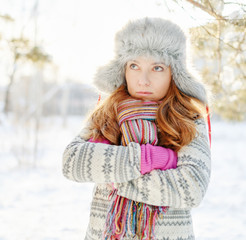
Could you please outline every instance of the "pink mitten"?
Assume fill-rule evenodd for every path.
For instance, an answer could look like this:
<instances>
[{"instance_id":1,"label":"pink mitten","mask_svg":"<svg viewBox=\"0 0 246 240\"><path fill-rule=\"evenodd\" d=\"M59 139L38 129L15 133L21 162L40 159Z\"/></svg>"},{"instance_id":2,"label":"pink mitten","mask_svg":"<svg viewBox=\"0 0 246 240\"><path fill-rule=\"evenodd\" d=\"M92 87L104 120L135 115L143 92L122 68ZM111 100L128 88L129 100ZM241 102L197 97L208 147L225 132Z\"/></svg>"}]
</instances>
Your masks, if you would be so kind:
<instances>
[{"instance_id":1,"label":"pink mitten","mask_svg":"<svg viewBox=\"0 0 246 240\"><path fill-rule=\"evenodd\" d=\"M155 146L148 144L144 145L141 145L141 174L145 174L155 169L165 170L167 169L176 168L177 166L177 153L170 149L159 146Z\"/></svg>"}]
</instances>

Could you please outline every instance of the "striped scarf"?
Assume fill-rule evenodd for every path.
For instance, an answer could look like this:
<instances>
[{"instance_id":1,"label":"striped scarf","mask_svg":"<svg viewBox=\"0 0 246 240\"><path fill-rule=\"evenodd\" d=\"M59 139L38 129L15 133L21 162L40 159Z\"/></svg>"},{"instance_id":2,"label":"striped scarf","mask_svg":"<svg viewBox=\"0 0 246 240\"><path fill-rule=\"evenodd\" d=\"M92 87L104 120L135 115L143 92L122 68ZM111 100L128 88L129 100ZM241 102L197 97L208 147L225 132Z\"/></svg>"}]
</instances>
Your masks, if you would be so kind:
<instances>
[{"instance_id":1,"label":"striped scarf","mask_svg":"<svg viewBox=\"0 0 246 240\"><path fill-rule=\"evenodd\" d=\"M143 144L149 143L156 146L158 141L157 136L157 129L156 125L154 121L156 118L156 114L158 106L158 103L149 101L143 101L132 99L126 100L119 104L118 109L118 120L120 128L122 135L122 145L125 146L132 142L137 142Z\"/></svg>"},{"instance_id":2,"label":"striped scarf","mask_svg":"<svg viewBox=\"0 0 246 240\"><path fill-rule=\"evenodd\" d=\"M118 195L117 194L117 189L112 194L111 204L107 216L104 237L105 240L122 239L125 237L129 238L146 239L154 239L154 235L155 221L158 216L162 216L168 209L168 207L162 207L150 205L141 202L137 202ZM128 99L121 102L118 107L118 121L122 135L121 142L124 147L131 142L137 142L141 144L145 144L148 143L156 146L158 141L157 134L157 127L155 123L157 109L159 105L157 102L132 99Z\"/></svg>"}]
</instances>

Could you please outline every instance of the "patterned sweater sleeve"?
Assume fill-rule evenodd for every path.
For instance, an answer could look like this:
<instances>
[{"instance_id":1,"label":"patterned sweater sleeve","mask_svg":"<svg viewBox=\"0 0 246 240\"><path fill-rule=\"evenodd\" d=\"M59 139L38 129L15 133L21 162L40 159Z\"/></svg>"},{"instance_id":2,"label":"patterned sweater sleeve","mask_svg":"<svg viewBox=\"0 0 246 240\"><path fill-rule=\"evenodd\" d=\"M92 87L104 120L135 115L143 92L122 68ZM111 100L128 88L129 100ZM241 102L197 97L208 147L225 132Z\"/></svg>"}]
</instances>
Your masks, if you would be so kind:
<instances>
[{"instance_id":1,"label":"patterned sweater sleeve","mask_svg":"<svg viewBox=\"0 0 246 240\"><path fill-rule=\"evenodd\" d=\"M140 166L141 152L140 145L136 143L132 143L127 146L120 146L89 142L85 140L79 134L66 148L63 154L63 175L67 178L74 181L81 182L110 183L108 182L120 183L127 182L131 180L135 179L141 176L140 170Z\"/></svg>"},{"instance_id":2,"label":"patterned sweater sleeve","mask_svg":"<svg viewBox=\"0 0 246 240\"><path fill-rule=\"evenodd\" d=\"M164 206L169 206L173 208L189 208L198 206L203 198L207 189L210 177L210 148L208 140L208 136L206 126L204 119L196 119L197 133L196 138L189 144L181 149L178 153L178 159L177 168L164 171L158 170L153 171L127 183L117 184L118 194L125 197L139 202L143 202L151 205Z\"/></svg>"}]
</instances>

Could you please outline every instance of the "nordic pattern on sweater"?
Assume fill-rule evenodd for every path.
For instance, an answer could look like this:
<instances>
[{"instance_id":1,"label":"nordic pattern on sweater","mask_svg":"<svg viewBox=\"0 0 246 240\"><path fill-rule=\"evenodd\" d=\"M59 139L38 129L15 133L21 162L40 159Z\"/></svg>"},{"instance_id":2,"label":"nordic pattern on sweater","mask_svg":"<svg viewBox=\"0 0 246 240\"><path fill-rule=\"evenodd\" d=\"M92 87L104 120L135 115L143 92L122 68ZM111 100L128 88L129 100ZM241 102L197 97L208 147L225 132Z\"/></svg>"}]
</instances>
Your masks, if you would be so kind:
<instances>
[{"instance_id":1,"label":"nordic pattern on sweater","mask_svg":"<svg viewBox=\"0 0 246 240\"><path fill-rule=\"evenodd\" d=\"M95 185L91 209L90 220L86 236L86 240L96 240L101 239L103 229L109 204L108 196L112 190L112 185L108 182L113 182L118 189L118 194L131 199L149 204L163 206L170 206L169 210L165 216L157 220L155 230L155 236L157 240L182 240L195 239L193 234L192 219L190 213L191 208L199 205L204 196L209 182L210 174L210 151L206 126L204 119L199 119L195 121L197 128L197 136L190 144L182 148L178 153L178 163L177 168L164 171L155 170L148 174L140 175L140 145L136 143L131 143L126 147L95 143L86 142L80 135L66 148L63 158L63 172L66 177L74 181L102 183Z\"/></svg>"},{"instance_id":2,"label":"nordic pattern on sweater","mask_svg":"<svg viewBox=\"0 0 246 240\"><path fill-rule=\"evenodd\" d=\"M69 179L79 182L85 182L106 183L113 182L118 183L127 182L134 179L141 177L140 169L141 153L140 145L136 143L132 142L127 146L120 146L110 145L102 143L94 143L83 140L79 135L66 147L63 158L63 174Z\"/></svg>"}]
</instances>

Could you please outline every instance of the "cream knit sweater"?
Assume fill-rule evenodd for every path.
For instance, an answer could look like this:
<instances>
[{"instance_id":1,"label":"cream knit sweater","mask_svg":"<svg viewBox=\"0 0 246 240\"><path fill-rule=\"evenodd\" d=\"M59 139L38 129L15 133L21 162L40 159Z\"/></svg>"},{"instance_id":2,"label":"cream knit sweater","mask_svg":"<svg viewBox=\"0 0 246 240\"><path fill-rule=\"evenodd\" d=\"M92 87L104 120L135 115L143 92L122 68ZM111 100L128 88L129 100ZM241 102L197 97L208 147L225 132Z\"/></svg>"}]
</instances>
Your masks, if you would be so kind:
<instances>
[{"instance_id":1,"label":"cream knit sweater","mask_svg":"<svg viewBox=\"0 0 246 240\"><path fill-rule=\"evenodd\" d=\"M170 207L164 218L158 218L154 232L156 240L188 240L195 239L193 232L192 220L190 212L193 207L197 207L200 203L204 196L208 186L210 175L210 149L208 139L208 133L204 119L199 119L195 121L197 128L197 136L190 144L182 148L178 153L178 161L177 168L164 171L156 170L144 175L140 174L140 165L141 153L140 144L132 142L127 146L118 146L99 143L92 143L83 139L83 131L66 147L63 157L63 173L65 177L74 181L83 182L96 182L93 193L93 199L91 204L90 219L85 240L97 240L102 239L102 231L104 227L107 211L109 204L109 195L113 189L112 182L118 190L117 194L137 201L153 205L166 206Z\"/></svg>"}]
</instances>

